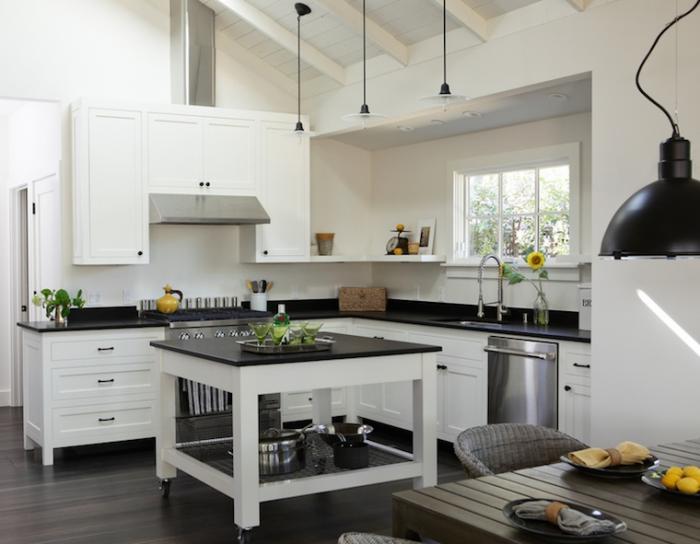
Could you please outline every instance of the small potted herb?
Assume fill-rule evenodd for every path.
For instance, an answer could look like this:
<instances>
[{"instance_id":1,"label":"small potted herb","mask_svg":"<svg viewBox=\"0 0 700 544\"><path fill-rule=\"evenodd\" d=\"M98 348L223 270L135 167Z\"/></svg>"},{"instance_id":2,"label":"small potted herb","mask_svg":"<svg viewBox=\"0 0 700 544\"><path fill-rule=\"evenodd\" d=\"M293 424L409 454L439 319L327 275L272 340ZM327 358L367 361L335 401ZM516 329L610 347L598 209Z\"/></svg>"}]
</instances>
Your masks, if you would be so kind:
<instances>
[{"instance_id":1,"label":"small potted herb","mask_svg":"<svg viewBox=\"0 0 700 544\"><path fill-rule=\"evenodd\" d=\"M82 296L82 290L78 290L76 295L73 299L65 289L52 290L50 289L43 289L39 294L35 295L32 299L33 304L38 307L42 307L45 309L47 318L54 320L57 325L62 325L66 323L72 308L84 308L85 302Z\"/></svg>"}]
</instances>

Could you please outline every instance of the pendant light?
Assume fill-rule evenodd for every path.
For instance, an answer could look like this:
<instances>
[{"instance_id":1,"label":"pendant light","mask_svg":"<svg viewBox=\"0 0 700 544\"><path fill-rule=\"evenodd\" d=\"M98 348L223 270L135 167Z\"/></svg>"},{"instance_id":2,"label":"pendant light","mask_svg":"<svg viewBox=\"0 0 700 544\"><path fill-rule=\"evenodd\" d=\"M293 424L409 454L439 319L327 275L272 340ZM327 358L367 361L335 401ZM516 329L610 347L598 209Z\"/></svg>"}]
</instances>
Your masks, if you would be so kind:
<instances>
[{"instance_id":1,"label":"pendant light","mask_svg":"<svg viewBox=\"0 0 700 544\"><path fill-rule=\"evenodd\" d=\"M294 131L294 133L300 136L310 135L304 129L301 119L301 62L300 49L301 51L300 25L302 17L311 13L311 10L309 6L303 3L295 3L294 7L297 14L297 69L297 95L298 117Z\"/></svg>"},{"instance_id":2,"label":"pendant light","mask_svg":"<svg viewBox=\"0 0 700 544\"><path fill-rule=\"evenodd\" d=\"M446 0L443 0L443 83L442 83L438 94L422 98L421 101L442 104L444 112L449 104L467 100L467 96L452 93L447 82L447 49L446 45L447 39L447 30L446 26L447 17Z\"/></svg>"},{"instance_id":3,"label":"pendant light","mask_svg":"<svg viewBox=\"0 0 700 544\"><path fill-rule=\"evenodd\" d=\"M671 258L687 256L700 256L700 222L697 217L700 206L700 182L692 178L692 166L689 141L681 136L678 125L666 109L643 89L640 83L640 76L642 69L664 34L672 27L695 10L700 4L697 0L692 7L666 25L656 38L637 71L636 84L641 94L664 113L672 127L672 136L660 144L660 161L658 165L659 179L644 187L629 198L615 213L608 226L602 241L600 255L618 259L631 257L648 258Z\"/></svg>"},{"instance_id":4,"label":"pendant light","mask_svg":"<svg viewBox=\"0 0 700 544\"><path fill-rule=\"evenodd\" d=\"M360 121L364 129L368 120L384 118L387 116L375 113L371 113L367 104L366 95L366 84L367 80L366 71L366 0L362 0L362 4L363 24L362 28L363 32L363 102L360 109L360 112L346 115L342 117L343 120L355 122Z\"/></svg>"}]
</instances>

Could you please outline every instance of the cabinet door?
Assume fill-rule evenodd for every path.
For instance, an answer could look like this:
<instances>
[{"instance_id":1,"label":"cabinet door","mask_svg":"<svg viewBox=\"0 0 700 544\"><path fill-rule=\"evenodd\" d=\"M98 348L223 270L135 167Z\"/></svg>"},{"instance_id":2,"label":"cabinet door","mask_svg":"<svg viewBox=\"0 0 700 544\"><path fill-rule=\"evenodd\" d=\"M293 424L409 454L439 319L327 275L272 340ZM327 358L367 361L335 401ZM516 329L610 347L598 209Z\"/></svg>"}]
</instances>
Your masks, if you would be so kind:
<instances>
[{"instance_id":1,"label":"cabinet door","mask_svg":"<svg viewBox=\"0 0 700 544\"><path fill-rule=\"evenodd\" d=\"M248 119L236 119L212 118L203 120L204 140L204 181L211 184L206 188L213 193L218 192L255 195L257 191L255 146L256 138L256 122Z\"/></svg>"},{"instance_id":2,"label":"cabinet door","mask_svg":"<svg viewBox=\"0 0 700 544\"><path fill-rule=\"evenodd\" d=\"M446 438L454 439L459 433L468 428L486 424L486 374L484 368L470 365L458 358L438 353L439 376L438 380L439 388L438 397L442 403L441 415L443 419L440 423L439 428Z\"/></svg>"},{"instance_id":3,"label":"cabinet door","mask_svg":"<svg viewBox=\"0 0 700 544\"><path fill-rule=\"evenodd\" d=\"M89 218L87 227L88 251L87 261L99 261L105 264L128 264L148 261L148 225L145 204L146 197L143 185L142 164L142 118L140 112L91 109L89 113L88 128L89 155L87 205Z\"/></svg>"},{"instance_id":4,"label":"cabinet door","mask_svg":"<svg viewBox=\"0 0 700 544\"><path fill-rule=\"evenodd\" d=\"M169 190L184 192L190 192L202 190L199 184L204 183L203 160L203 119L194 116L165 114L148 114L147 138L148 142L147 155L147 177L149 189L158 191Z\"/></svg>"},{"instance_id":5,"label":"cabinet door","mask_svg":"<svg viewBox=\"0 0 700 544\"><path fill-rule=\"evenodd\" d=\"M266 121L261 124L261 188L260 197L265 208L271 219L271 224L258 226L257 261L284 259L291 260L306 259L309 254L310 243L309 156L309 143L307 138L298 138L293 133L293 124L287 123Z\"/></svg>"},{"instance_id":6,"label":"cabinet door","mask_svg":"<svg viewBox=\"0 0 700 544\"><path fill-rule=\"evenodd\" d=\"M590 386L577 383L568 384L565 376L564 385L561 386L560 394L561 396L560 430L570 435L587 444L590 444L591 434L591 391Z\"/></svg>"}]
</instances>

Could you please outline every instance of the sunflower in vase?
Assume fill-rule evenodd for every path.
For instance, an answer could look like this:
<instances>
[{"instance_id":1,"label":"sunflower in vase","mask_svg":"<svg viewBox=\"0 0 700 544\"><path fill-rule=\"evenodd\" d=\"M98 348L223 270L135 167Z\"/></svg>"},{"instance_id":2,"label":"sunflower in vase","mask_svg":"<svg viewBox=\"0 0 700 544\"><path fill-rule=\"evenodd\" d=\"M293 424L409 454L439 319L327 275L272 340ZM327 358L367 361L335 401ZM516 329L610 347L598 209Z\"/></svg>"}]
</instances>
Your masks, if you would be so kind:
<instances>
[{"instance_id":1,"label":"sunflower in vase","mask_svg":"<svg viewBox=\"0 0 700 544\"><path fill-rule=\"evenodd\" d=\"M547 326L549 323L549 308L547 299L544 290L544 281L548 280L548 271L544 268L546 261L545 255L537 251L533 251L527 255L525 262L533 274L529 278L514 265L505 263L503 266L503 275L508 281L511 286L525 281L531 284L535 289L537 293L533 306L534 324L541 326Z\"/></svg>"}]
</instances>

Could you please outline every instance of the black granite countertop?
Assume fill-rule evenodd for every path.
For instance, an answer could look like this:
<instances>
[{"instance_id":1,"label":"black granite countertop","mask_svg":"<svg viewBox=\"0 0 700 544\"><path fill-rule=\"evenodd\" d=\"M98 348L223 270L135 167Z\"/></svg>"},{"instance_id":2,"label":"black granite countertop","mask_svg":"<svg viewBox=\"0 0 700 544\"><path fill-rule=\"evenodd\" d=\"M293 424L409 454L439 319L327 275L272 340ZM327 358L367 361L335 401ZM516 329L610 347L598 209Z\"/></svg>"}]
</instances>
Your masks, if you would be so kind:
<instances>
[{"instance_id":1,"label":"black granite countertop","mask_svg":"<svg viewBox=\"0 0 700 544\"><path fill-rule=\"evenodd\" d=\"M22 322L16 323L19 327L39 333L88 331L97 330L163 327L164 323L160 321L139 318L138 313L135 307L100 307L92 308L76 309L72 311L66 324L58 325L52 321L42 321Z\"/></svg>"},{"instance_id":2,"label":"black granite countertop","mask_svg":"<svg viewBox=\"0 0 700 544\"><path fill-rule=\"evenodd\" d=\"M326 335L336 340L330 351L292 353L268 355L257 354L243 351L235 338L230 337L202 339L195 342L176 340L151 342L151 345L157 348L199 358L239 367L246 366L360 358L422 353L442 351L440 347L423 344L401 342L333 333Z\"/></svg>"}]
</instances>

